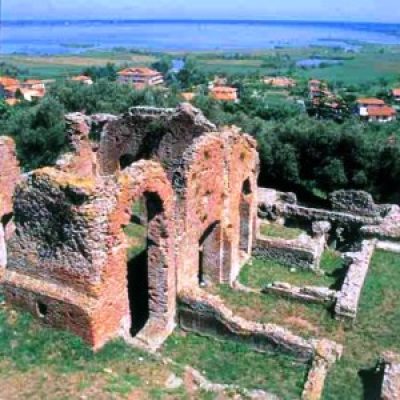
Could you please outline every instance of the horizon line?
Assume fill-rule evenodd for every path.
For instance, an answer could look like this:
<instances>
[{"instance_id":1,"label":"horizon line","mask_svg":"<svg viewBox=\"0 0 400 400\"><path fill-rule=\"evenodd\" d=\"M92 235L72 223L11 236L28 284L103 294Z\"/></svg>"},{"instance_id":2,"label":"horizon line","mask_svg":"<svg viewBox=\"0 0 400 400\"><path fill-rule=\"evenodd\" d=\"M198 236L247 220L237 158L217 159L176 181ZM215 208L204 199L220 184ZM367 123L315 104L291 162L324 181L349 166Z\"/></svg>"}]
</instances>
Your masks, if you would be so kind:
<instances>
[{"instance_id":1,"label":"horizon line","mask_svg":"<svg viewBox=\"0 0 400 400\"><path fill-rule=\"evenodd\" d=\"M54 19L2 19L0 22L15 23L20 22L29 23L40 22L38 23L50 22L54 23L77 22L127 22L144 23L148 22L167 23L272 23L289 23L320 24L336 23L341 24L371 24L394 25L400 25L400 22L380 21L365 21L357 20L347 21L336 19L329 20L297 19L285 19L269 18L263 19L257 18L245 18L247 19L231 18L227 19L223 18L136 18L96 18L84 19L80 18Z\"/></svg>"}]
</instances>

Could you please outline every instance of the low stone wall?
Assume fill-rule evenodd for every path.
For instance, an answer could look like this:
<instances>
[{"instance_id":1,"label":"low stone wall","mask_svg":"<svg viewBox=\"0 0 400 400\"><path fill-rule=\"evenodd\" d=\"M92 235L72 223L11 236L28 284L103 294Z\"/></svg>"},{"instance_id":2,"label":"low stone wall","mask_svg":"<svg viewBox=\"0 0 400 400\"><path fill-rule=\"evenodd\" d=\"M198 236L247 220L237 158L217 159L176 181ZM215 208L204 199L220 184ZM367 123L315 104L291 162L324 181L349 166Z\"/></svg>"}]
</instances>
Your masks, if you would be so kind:
<instances>
[{"instance_id":1,"label":"low stone wall","mask_svg":"<svg viewBox=\"0 0 400 400\"><path fill-rule=\"evenodd\" d=\"M376 218L384 217L386 213L390 210L390 206L386 205L377 205L374 201L372 195L364 191L354 190L341 190L331 193L329 196L330 203L333 211L338 211L352 214L362 216Z\"/></svg>"},{"instance_id":2,"label":"low stone wall","mask_svg":"<svg viewBox=\"0 0 400 400\"><path fill-rule=\"evenodd\" d=\"M338 359L340 359L342 354L343 348L335 343L324 339L319 341L315 349L315 354L305 387L302 396L302 400L318 400L322 397L324 386L327 375L330 369Z\"/></svg>"},{"instance_id":3,"label":"low stone wall","mask_svg":"<svg viewBox=\"0 0 400 400\"><path fill-rule=\"evenodd\" d=\"M283 208L282 212L285 217L297 218L304 219L311 222L316 221L328 221L334 224L340 223L340 224L365 225L377 225L383 222L383 217L374 217L355 215L350 213L311 208L290 204L285 204Z\"/></svg>"},{"instance_id":4,"label":"low stone wall","mask_svg":"<svg viewBox=\"0 0 400 400\"><path fill-rule=\"evenodd\" d=\"M314 239L305 235L293 240L289 240L277 238L273 238L262 236L258 236L253 247L253 256L277 261L289 266L302 268L312 270L318 270L322 254L324 250L326 241L324 236Z\"/></svg>"},{"instance_id":5,"label":"low stone wall","mask_svg":"<svg viewBox=\"0 0 400 400\"><path fill-rule=\"evenodd\" d=\"M384 375L381 394L381 400L400 400L400 356L391 352L383 353Z\"/></svg>"},{"instance_id":6,"label":"low stone wall","mask_svg":"<svg viewBox=\"0 0 400 400\"><path fill-rule=\"evenodd\" d=\"M288 283L282 282L273 282L262 289L262 293L271 293L279 295L306 302L327 303L332 303L336 300L337 292L328 288L324 287L319 287L307 286L301 287L293 286Z\"/></svg>"},{"instance_id":7,"label":"low stone wall","mask_svg":"<svg viewBox=\"0 0 400 400\"><path fill-rule=\"evenodd\" d=\"M275 324L264 324L248 321L236 315L228 308L224 304L220 298L199 290L185 291L179 295L179 321L182 329L213 336L236 340L247 344L256 350L262 352L267 352L276 351L290 354L302 361L306 362L312 359L314 355L314 345L312 341L306 340Z\"/></svg>"},{"instance_id":8,"label":"low stone wall","mask_svg":"<svg viewBox=\"0 0 400 400\"><path fill-rule=\"evenodd\" d=\"M350 264L345 280L341 289L337 296L337 300L335 308L335 314L338 319L347 320L353 320L356 318L359 301L365 280L367 275L370 262L376 246L376 240L364 240L362 244L360 252L354 253L345 253L345 256L348 260Z\"/></svg>"},{"instance_id":9,"label":"low stone wall","mask_svg":"<svg viewBox=\"0 0 400 400\"><path fill-rule=\"evenodd\" d=\"M370 238L376 238L385 241L400 242L400 207L397 205L393 205L387 215L379 225L368 225L361 228L361 232L365 237Z\"/></svg>"},{"instance_id":10,"label":"low stone wall","mask_svg":"<svg viewBox=\"0 0 400 400\"><path fill-rule=\"evenodd\" d=\"M218 395L216 399L224 399L233 398L238 400L243 398L250 400L280 400L280 398L273 394L266 392L263 390L250 390L236 385L215 383L211 382L198 371L191 367L187 366L185 369L185 381L187 385L192 388L197 386L200 389L209 393L214 393Z\"/></svg>"}]
</instances>

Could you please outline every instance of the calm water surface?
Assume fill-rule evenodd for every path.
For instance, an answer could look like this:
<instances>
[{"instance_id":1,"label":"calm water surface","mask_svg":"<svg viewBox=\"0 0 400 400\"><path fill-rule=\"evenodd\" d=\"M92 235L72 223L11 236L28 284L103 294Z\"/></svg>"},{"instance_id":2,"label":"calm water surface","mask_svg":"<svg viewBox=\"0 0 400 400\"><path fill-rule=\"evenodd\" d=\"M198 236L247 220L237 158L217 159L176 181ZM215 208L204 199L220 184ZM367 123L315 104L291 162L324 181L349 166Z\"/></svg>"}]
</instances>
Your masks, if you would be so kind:
<instances>
[{"instance_id":1,"label":"calm water surface","mask_svg":"<svg viewBox=\"0 0 400 400\"><path fill-rule=\"evenodd\" d=\"M2 24L0 35L0 53L54 54L72 54L93 49L110 49L118 47L157 51L173 50L204 51L222 50L231 51L264 49L283 46L298 47L317 45L350 47L359 43L400 44L400 25L388 24L315 23L307 22L273 21L167 21L80 21L34 22L10 21Z\"/></svg>"}]
</instances>

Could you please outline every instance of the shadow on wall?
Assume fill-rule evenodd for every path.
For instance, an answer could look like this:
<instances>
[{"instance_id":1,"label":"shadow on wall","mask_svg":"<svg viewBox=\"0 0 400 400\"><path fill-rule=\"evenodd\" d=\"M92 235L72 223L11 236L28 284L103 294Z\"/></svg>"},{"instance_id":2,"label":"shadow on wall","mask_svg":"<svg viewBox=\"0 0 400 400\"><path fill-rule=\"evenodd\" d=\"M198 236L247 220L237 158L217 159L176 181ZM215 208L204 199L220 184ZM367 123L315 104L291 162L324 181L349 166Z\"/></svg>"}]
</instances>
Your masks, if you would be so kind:
<instances>
[{"instance_id":1,"label":"shadow on wall","mask_svg":"<svg viewBox=\"0 0 400 400\"><path fill-rule=\"evenodd\" d=\"M147 249L138 254L128 261L128 291L131 319L131 328L130 332L133 338L145 326L149 318L149 292L148 269L148 264Z\"/></svg>"},{"instance_id":2,"label":"shadow on wall","mask_svg":"<svg viewBox=\"0 0 400 400\"><path fill-rule=\"evenodd\" d=\"M360 370L358 374L362 382L363 388L363 400L381 400L381 395L382 386L384 375L384 368L380 368L377 366L372 368Z\"/></svg>"}]
</instances>

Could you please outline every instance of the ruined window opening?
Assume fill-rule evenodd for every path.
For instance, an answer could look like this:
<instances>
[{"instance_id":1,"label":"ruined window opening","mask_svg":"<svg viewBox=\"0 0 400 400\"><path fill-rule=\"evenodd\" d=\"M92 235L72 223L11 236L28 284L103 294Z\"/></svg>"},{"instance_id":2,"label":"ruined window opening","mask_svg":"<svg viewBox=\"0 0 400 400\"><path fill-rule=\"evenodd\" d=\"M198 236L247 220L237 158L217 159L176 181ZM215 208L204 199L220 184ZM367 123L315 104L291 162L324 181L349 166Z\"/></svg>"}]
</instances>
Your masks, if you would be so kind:
<instances>
[{"instance_id":1,"label":"ruined window opening","mask_svg":"<svg viewBox=\"0 0 400 400\"><path fill-rule=\"evenodd\" d=\"M127 279L129 306L131 320L130 335L135 336L144 328L150 317L149 273L149 268L157 268L150 264L149 256L159 252L158 246L152 238L161 234L159 225L157 222L157 217L163 210L160 198L154 193L145 193L141 198L133 204L131 221L125 228L125 232L128 242Z\"/></svg>"},{"instance_id":2,"label":"ruined window opening","mask_svg":"<svg viewBox=\"0 0 400 400\"><path fill-rule=\"evenodd\" d=\"M242 194L247 196L248 195L252 193L251 184L250 180L248 177L244 182L242 188Z\"/></svg>"},{"instance_id":3,"label":"ruined window opening","mask_svg":"<svg viewBox=\"0 0 400 400\"><path fill-rule=\"evenodd\" d=\"M37 308L36 306L38 316L41 318L44 318L48 313L48 306L45 304L39 301L37 303Z\"/></svg>"},{"instance_id":4,"label":"ruined window opening","mask_svg":"<svg viewBox=\"0 0 400 400\"><path fill-rule=\"evenodd\" d=\"M125 154L121 156L119 160L120 165L120 169L123 170L130 166L132 164L138 160L132 155L130 154Z\"/></svg>"},{"instance_id":5,"label":"ruined window opening","mask_svg":"<svg viewBox=\"0 0 400 400\"><path fill-rule=\"evenodd\" d=\"M13 217L13 213L10 213L3 215L1 219L1 223L3 226L5 230L8 224L12 219Z\"/></svg>"},{"instance_id":6,"label":"ruined window opening","mask_svg":"<svg viewBox=\"0 0 400 400\"><path fill-rule=\"evenodd\" d=\"M249 250L250 244L250 223L251 225L250 216L250 206L249 202L245 200L245 196L246 196L252 193L250 179L246 179L242 186L242 193L239 208L239 215L240 219L239 230L239 248L241 252L249 253L250 249Z\"/></svg>"},{"instance_id":7,"label":"ruined window opening","mask_svg":"<svg viewBox=\"0 0 400 400\"><path fill-rule=\"evenodd\" d=\"M221 266L221 230L219 222L215 222L206 229L199 241L199 259L198 278L199 286L204 287L213 281L219 281L219 277Z\"/></svg>"}]
</instances>

